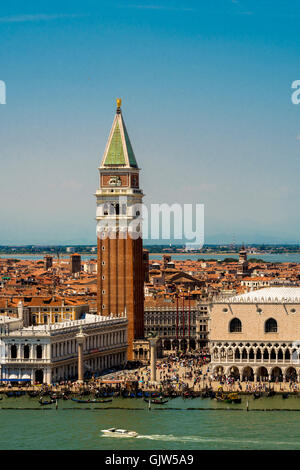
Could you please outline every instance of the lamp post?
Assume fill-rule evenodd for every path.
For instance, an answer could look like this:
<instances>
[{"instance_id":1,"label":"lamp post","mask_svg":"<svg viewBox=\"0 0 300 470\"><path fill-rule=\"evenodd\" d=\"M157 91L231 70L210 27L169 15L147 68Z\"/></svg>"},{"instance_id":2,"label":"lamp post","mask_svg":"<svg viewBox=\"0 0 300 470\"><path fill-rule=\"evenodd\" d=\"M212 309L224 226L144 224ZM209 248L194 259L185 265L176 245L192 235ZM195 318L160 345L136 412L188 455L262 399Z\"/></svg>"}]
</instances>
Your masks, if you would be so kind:
<instances>
[{"instance_id":1,"label":"lamp post","mask_svg":"<svg viewBox=\"0 0 300 470\"><path fill-rule=\"evenodd\" d=\"M79 332L76 336L76 338L78 346L78 382L83 383L84 375L84 371L83 352L83 347L85 339L87 335L83 333L81 325L80 328Z\"/></svg>"}]
</instances>

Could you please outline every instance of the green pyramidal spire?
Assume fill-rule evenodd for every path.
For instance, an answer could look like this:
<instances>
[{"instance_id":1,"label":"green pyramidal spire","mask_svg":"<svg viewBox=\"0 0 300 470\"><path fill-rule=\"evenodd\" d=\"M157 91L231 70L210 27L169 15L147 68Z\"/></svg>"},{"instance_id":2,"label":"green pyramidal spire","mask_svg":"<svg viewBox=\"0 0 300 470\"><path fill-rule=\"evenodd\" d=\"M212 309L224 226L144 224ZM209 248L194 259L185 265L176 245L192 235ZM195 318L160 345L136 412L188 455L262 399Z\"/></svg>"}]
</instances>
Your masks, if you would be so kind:
<instances>
[{"instance_id":1,"label":"green pyramidal spire","mask_svg":"<svg viewBox=\"0 0 300 470\"><path fill-rule=\"evenodd\" d=\"M110 134L102 160L101 167L131 167L136 168L138 167L132 147L125 124L122 117L121 108L121 101L119 98L117 101L117 109Z\"/></svg>"}]
</instances>

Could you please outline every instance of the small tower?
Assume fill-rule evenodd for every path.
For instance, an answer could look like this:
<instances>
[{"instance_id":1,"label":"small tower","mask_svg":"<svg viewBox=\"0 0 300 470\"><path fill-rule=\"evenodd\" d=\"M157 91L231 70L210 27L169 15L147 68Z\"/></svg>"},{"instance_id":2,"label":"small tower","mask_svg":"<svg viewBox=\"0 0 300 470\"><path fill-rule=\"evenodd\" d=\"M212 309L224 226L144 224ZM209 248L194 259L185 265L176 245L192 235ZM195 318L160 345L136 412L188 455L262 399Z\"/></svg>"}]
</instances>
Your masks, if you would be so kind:
<instances>
[{"instance_id":1,"label":"small tower","mask_svg":"<svg viewBox=\"0 0 300 470\"><path fill-rule=\"evenodd\" d=\"M126 310L128 321L128 359L133 361L133 341L144 337L144 314L143 310L144 294L144 277L143 252L141 230L141 208L143 193L139 186L139 170L123 118L121 110L121 99L117 99L117 108L112 127L99 169L100 177L100 186L96 192L97 206L97 245L98 249L97 284L97 310L100 315L119 315Z\"/></svg>"},{"instance_id":2,"label":"small tower","mask_svg":"<svg viewBox=\"0 0 300 470\"><path fill-rule=\"evenodd\" d=\"M240 251L239 252L239 262L238 275L243 276L247 276L249 272L248 267L247 252L245 248L244 244L243 244Z\"/></svg>"},{"instance_id":3,"label":"small tower","mask_svg":"<svg viewBox=\"0 0 300 470\"><path fill-rule=\"evenodd\" d=\"M74 253L74 254L70 256L70 270L72 274L73 274L77 273L81 271L81 255Z\"/></svg>"},{"instance_id":4,"label":"small tower","mask_svg":"<svg viewBox=\"0 0 300 470\"><path fill-rule=\"evenodd\" d=\"M45 255L47 256L44 256L44 267L46 270L50 269L53 265L53 257L49 255Z\"/></svg>"}]
</instances>

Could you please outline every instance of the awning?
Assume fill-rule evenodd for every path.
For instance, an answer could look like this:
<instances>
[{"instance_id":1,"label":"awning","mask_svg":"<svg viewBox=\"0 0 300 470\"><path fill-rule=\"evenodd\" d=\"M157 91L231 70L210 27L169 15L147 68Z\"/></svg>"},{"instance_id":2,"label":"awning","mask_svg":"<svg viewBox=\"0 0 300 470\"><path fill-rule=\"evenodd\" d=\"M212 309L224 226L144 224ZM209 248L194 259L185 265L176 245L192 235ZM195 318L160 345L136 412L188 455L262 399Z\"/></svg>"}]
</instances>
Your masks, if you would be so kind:
<instances>
[{"instance_id":1,"label":"awning","mask_svg":"<svg viewBox=\"0 0 300 470\"><path fill-rule=\"evenodd\" d=\"M1 382L5 381L6 382L23 382L21 381L25 382L25 381L27 382L31 380L32 379L27 379L13 378L5 379L1 378L0 381Z\"/></svg>"}]
</instances>

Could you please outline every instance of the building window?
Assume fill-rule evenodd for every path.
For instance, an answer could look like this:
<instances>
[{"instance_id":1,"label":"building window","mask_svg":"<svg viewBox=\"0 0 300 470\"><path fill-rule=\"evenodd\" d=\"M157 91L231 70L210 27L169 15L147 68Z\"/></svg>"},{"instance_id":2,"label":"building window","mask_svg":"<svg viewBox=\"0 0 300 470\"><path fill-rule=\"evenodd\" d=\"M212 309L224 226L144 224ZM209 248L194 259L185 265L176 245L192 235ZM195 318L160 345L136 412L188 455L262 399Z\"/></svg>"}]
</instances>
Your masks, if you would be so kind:
<instances>
[{"instance_id":1,"label":"building window","mask_svg":"<svg viewBox=\"0 0 300 470\"><path fill-rule=\"evenodd\" d=\"M59 319L58 315L55 315L54 320L55 318L55 323L59 322L58 321L58 317Z\"/></svg>"},{"instance_id":2,"label":"building window","mask_svg":"<svg viewBox=\"0 0 300 470\"><path fill-rule=\"evenodd\" d=\"M48 322L48 317L49 316L45 315L44 314L43 319L44 324L47 324Z\"/></svg>"},{"instance_id":3,"label":"building window","mask_svg":"<svg viewBox=\"0 0 300 470\"><path fill-rule=\"evenodd\" d=\"M277 321L275 319L271 318L267 320L265 324L265 333L273 332L277 332Z\"/></svg>"},{"instance_id":4,"label":"building window","mask_svg":"<svg viewBox=\"0 0 300 470\"><path fill-rule=\"evenodd\" d=\"M32 317L32 324L35 325L36 325L36 317L34 314Z\"/></svg>"},{"instance_id":5,"label":"building window","mask_svg":"<svg viewBox=\"0 0 300 470\"><path fill-rule=\"evenodd\" d=\"M29 351L30 353L29 345L25 345L24 348L24 358L27 359L29 358Z\"/></svg>"},{"instance_id":6,"label":"building window","mask_svg":"<svg viewBox=\"0 0 300 470\"><path fill-rule=\"evenodd\" d=\"M242 325L241 321L237 318L235 318L230 321L229 330L231 332L242 332Z\"/></svg>"},{"instance_id":7,"label":"building window","mask_svg":"<svg viewBox=\"0 0 300 470\"><path fill-rule=\"evenodd\" d=\"M11 348L11 358L13 359L17 358L17 347L16 345L12 345Z\"/></svg>"},{"instance_id":8,"label":"building window","mask_svg":"<svg viewBox=\"0 0 300 470\"><path fill-rule=\"evenodd\" d=\"M37 359L41 359L42 357L42 347L41 345L37 345L36 350L36 355Z\"/></svg>"},{"instance_id":9,"label":"building window","mask_svg":"<svg viewBox=\"0 0 300 470\"><path fill-rule=\"evenodd\" d=\"M105 290L102 290L102 294L105 294Z\"/></svg>"},{"instance_id":10,"label":"building window","mask_svg":"<svg viewBox=\"0 0 300 470\"><path fill-rule=\"evenodd\" d=\"M108 205L106 204L104 204L103 209L103 213L104 215L108 215Z\"/></svg>"},{"instance_id":11,"label":"building window","mask_svg":"<svg viewBox=\"0 0 300 470\"><path fill-rule=\"evenodd\" d=\"M103 309L105 309L105 305L103 303L102 308Z\"/></svg>"}]
</instances>

